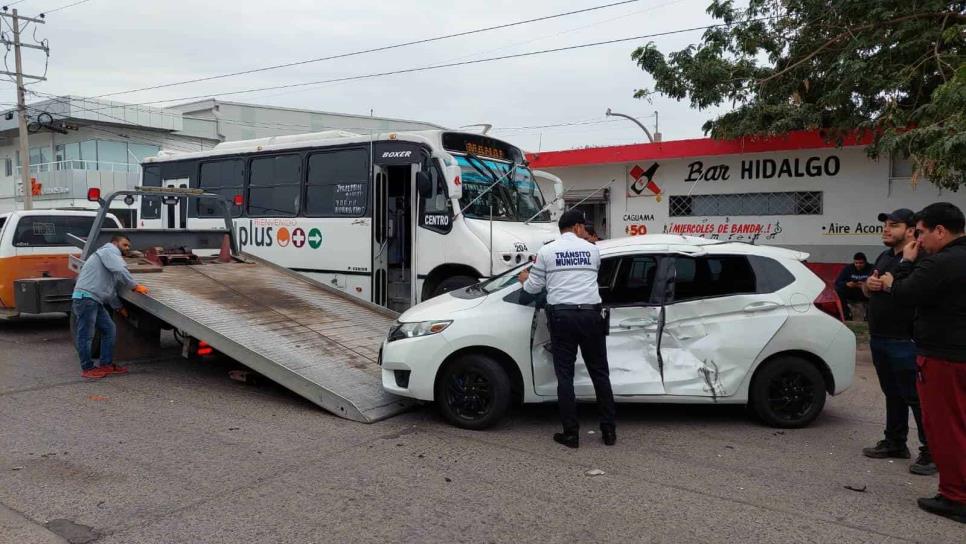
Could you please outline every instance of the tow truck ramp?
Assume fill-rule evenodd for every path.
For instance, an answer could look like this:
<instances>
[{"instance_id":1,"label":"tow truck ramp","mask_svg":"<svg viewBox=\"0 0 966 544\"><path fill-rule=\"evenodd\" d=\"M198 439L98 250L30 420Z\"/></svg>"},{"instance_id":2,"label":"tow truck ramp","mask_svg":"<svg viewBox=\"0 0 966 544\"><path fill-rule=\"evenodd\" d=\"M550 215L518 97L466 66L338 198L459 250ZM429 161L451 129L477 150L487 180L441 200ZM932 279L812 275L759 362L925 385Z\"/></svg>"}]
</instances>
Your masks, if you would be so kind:
<instances>
[{"instance_id":1,"label":"tow truck ramp","mask_svg":"<svg viewBox=\"0 0 966 544\"><path fill-rule=\"evenodd\" d=\"M167 237L166 247L214 249L221 244L222 257L198 258L187 251L192 258L187 264L170 264L164 257L148 254L143 258L129 259L129 269L137 281L150 289L147 296L128 291L121 295L128 303L189 336L208 343L211 347L332 413L351 420L370 423L398 414L414 403L387 393L381 387L381 372L378 365L379 349L397 314L389 310L358 299L292 271L247 254L237 253L233 234L224 230L173 230L169 232L124 230L134 248L159 247ZM100 229L96 220L78 265L120 229Z\"/></svg>"}]
</instances>

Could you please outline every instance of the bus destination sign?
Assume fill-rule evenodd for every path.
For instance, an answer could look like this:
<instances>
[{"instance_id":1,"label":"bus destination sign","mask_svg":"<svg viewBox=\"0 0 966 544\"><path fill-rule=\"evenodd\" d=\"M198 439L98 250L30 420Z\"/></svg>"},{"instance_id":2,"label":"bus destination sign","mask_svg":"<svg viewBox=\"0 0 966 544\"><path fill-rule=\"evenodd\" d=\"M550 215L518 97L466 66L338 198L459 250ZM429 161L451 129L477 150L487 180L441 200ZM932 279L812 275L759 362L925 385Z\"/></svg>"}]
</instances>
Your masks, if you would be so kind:
<instances>
[{"instance_id":1,"label":"bus destination sign","mask_svg":"<svg viewBox=\"0 0 966 544\"><path fill-rule=\"evenodd\" d=\"M466 152L475 155L482 157L499 159L500 160L506 160L506 156L503 150L495 147L470 142L466 142L465 148Z\"/></svg>"},{"instance_id":2,"label":"bus destination sign","mask_svg":"<svg viewBox=\"0 0 966 544\"><path fill-rule=\"evenodd\" d=\"M442 137L443 147L449 151L477 156L483 158L522 163L524 159L523 153L513 146L499 140L478 134L456 133L444 133Z\"/></svg>"}]
</instances>

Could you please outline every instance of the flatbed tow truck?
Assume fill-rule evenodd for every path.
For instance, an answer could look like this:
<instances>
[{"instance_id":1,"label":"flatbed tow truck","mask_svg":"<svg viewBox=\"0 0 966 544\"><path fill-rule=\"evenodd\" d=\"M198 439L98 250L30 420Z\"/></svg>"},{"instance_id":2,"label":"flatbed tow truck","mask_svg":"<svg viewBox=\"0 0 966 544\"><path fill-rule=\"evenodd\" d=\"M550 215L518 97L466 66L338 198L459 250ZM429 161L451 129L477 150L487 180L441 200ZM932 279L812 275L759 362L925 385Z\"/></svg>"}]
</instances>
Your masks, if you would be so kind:
<instances>
[{"instance_id":1,"label":"flatbed tow truck","mask_svg":"<svg viewBox=\"0 0 966 544\"><path fill-rule=\"evenodd\" d=\"M95 189L87 197L102 204L86 240L72 235L72 242L84 249L80 256L71 256L70 268L78 272L85 260L115 234L124 234L142 255L127 259L130 273L150 291L145 295L126 290L121 296L128 307L128 318L117 317L119 349L133 343L142 357L160 349L161 330L174 329L186 347L192 341L220 352L339 417L369 423L396 415L412 405L412 401L391 395L382 389L378 364L380 346L398 314L387 309L356 298L284 268L239 251L228 203L220 196L194 189L139 188L117 192L102 199ZM193 198L218 200L224 212L225 228L205 229L129 229L103 228L111 201L121 196L129 200L140 195L159 195L168 206Z\"/></svg>"}]
</instances>

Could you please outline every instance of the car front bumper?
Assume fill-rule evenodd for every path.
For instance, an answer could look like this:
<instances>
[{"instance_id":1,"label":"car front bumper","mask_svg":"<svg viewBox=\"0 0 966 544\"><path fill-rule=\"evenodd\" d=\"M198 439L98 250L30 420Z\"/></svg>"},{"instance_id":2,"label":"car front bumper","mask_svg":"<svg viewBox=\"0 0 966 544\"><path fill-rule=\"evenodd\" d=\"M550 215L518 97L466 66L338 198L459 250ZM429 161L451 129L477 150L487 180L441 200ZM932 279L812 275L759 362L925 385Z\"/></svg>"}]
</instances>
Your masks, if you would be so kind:
<instances>
[{"instance_id":1,"label":"car front bumper","mask_svg":"<svg viewBox=\"0 0 966 544\"><path fill-rule=\"evenodd\" d=\"M381 351L382 383L384 390L395 395L429 401L434 400L434 388L437 372L452 350L443 333L420 337L397 340L392 342L384 341Z\"/></svg>"}]
</instances>

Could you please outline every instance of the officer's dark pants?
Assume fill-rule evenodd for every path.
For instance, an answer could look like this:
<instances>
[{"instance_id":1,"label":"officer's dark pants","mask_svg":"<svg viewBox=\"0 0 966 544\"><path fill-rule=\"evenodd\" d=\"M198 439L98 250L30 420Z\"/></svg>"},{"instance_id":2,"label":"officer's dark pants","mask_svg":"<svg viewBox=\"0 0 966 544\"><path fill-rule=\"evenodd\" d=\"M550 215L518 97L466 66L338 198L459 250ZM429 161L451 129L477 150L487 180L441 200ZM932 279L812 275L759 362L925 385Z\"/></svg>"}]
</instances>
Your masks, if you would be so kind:
<instances>
[{"instance_id":1,"label":"officer's dark pants","mask_svg":"<svg viewBox=\"0 0 966 544\"><path fill-rule=\"evenodd\" d=\"M553 310L549 316L554 365L557 382L558 402L564 433L577 433L579 428L574 388L575 364L578 346L595 389L599 412L601 429L615 429L615 408L609 373L606 350L606 324L599 311L589 310Z\"/></svg>"},{"instance_id":2,"label":"officer's dark pants","mask_svg":"<svg viewBox=\"0 0 966 544\"><path fill-rule=\"evenodd\" d=\"M886 416L885 439L898 446L906 444L909 428L908 421L910 410L915 420L922 451L927 449L927 441L923 425L916 383L916 347L911 340L892 339L873 335L870 339L870 350L881 388L886 398Z\"/></svg>"}]
</instances>

